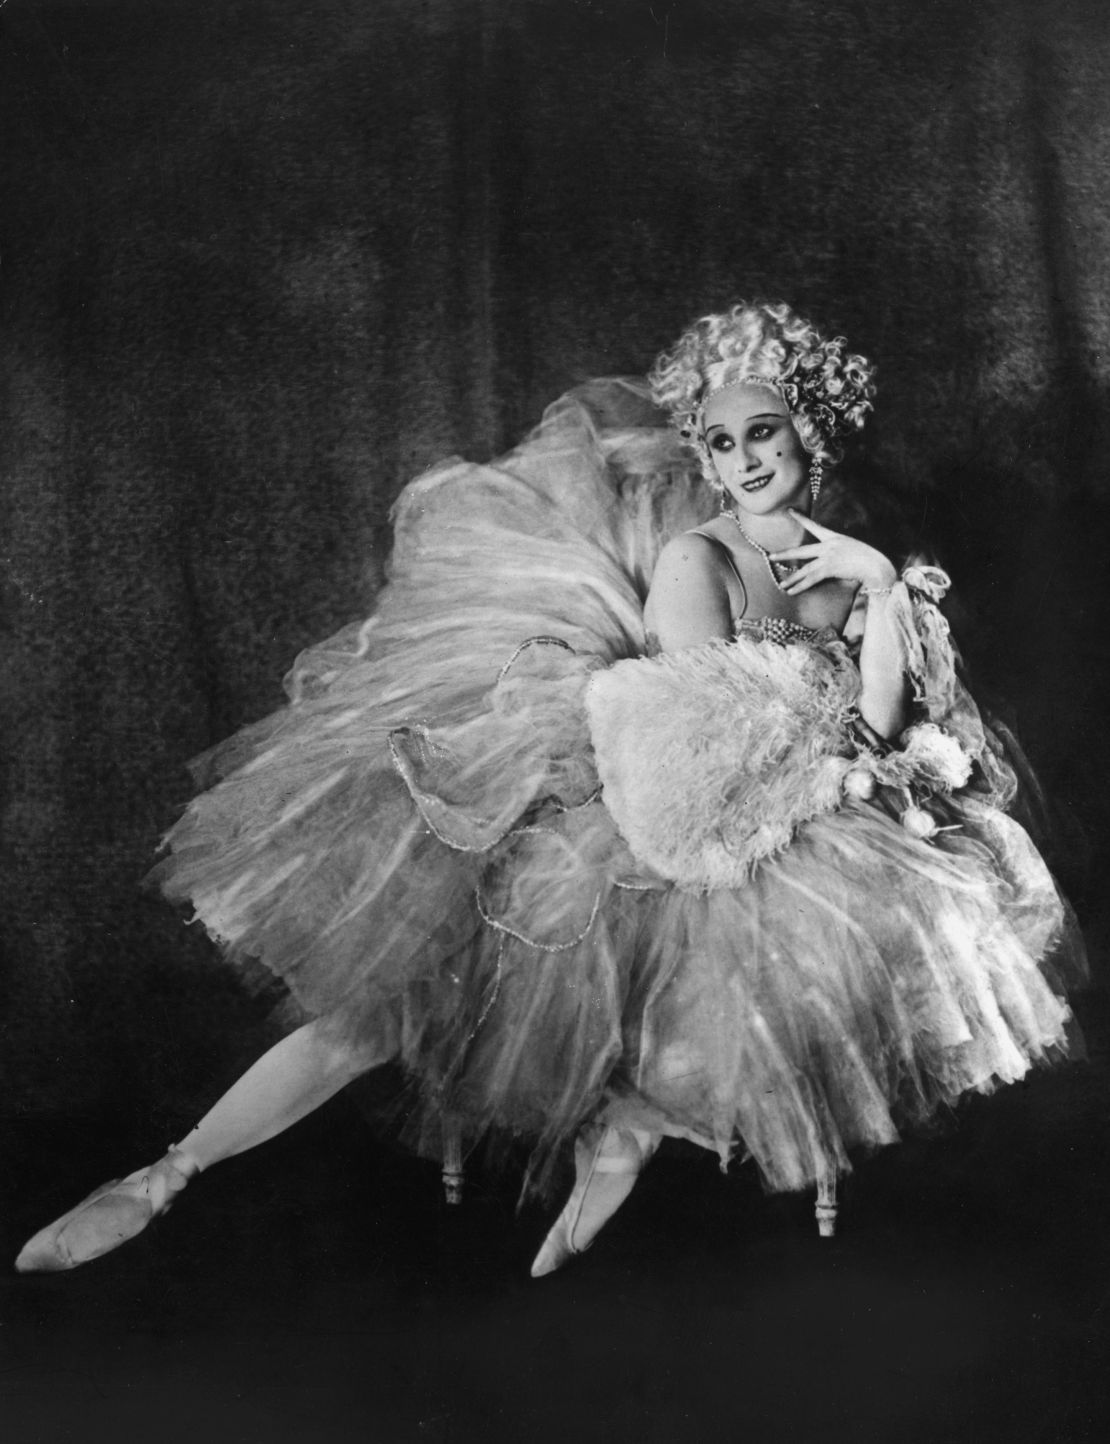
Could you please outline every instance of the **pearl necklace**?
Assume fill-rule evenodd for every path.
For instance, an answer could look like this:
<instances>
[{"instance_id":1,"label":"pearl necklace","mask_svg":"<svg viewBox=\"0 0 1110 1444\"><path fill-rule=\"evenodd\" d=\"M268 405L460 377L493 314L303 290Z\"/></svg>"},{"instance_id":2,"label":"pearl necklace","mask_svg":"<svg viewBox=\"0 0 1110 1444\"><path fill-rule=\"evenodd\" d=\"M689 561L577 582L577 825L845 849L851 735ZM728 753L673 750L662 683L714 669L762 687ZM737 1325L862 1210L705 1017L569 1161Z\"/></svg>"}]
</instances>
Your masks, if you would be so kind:
<instances>
[{"instance_id":1,"label":"pearl necklace","mask_svg":"<svg viewBox=\"0 0 1110 1444\"><path fill-rule=\"evenodd\" d=\"M734 522L746 542L762 556L772 581L778 590L790 596L780 578L790 577L797 568L795 564L774 562L768 549L764 547L749 534L735 511L727 507L722 507L721 514Z\"/></svg>"}]
</instances>

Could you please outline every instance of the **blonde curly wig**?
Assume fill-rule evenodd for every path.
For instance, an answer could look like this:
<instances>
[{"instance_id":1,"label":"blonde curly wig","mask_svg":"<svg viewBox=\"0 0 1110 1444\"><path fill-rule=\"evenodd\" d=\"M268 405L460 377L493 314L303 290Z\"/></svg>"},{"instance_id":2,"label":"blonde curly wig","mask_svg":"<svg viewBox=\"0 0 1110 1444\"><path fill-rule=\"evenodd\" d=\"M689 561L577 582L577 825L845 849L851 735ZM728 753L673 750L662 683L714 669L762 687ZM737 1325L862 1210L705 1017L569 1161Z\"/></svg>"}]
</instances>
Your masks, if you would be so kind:
<instances>
[{"instance_id":1,"label":"blonde curly wig","mask_svg":"<svg viewBox=\"0 0 1110 1444\"><path fill-rule=\"evenodd\" d=\"M703 316L686 331L672 349L659 355L648 376L652 397L697 456L705 479L718 484L712 456L702 434L701 411L708 396L728 385L749 381L766 383L783 397L803 447L821 462L838 460L841 439L862 427L867 413L872 409L873 368L863 356L847 353L844 337L823 338L814 326L783 303L739 303L723 312Z\"/></svg>"}]
</instances>

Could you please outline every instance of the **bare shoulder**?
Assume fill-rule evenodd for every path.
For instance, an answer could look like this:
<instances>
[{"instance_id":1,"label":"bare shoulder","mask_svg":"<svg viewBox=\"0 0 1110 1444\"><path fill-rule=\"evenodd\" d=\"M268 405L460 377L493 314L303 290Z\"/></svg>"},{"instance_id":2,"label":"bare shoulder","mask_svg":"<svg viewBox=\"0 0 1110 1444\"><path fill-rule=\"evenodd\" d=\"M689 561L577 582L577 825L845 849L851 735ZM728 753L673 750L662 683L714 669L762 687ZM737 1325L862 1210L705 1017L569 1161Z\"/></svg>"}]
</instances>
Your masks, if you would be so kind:
<instances>
[{"instance_id":1,"label":"bare shoulder","mask_svg":"<svg viewBox=\"0 0 1110 1444\"><path fill-rule=\"evenodd\" d=\"M709 537L698 531L690 531L680 534L667 542L661 551L654 571L652 584L679 581L686 585L699 576L711 577L718 574L723 562L720 545Z\"/></svg>"},{"instance_id":2,"label":"bare shoulder","mask_svg":"<svg viewBox=\"0 0 1110 1444\"><path fill-rule=\"evenodd\" d=\"M720 545L704 534L692 531L678 535L665 545L656 564L645 609L645 620L650 630L660 638L664 651L690 645L712 638L730 635L732 624L726 576L727 564Z\"/></svg>"}]
</instances>

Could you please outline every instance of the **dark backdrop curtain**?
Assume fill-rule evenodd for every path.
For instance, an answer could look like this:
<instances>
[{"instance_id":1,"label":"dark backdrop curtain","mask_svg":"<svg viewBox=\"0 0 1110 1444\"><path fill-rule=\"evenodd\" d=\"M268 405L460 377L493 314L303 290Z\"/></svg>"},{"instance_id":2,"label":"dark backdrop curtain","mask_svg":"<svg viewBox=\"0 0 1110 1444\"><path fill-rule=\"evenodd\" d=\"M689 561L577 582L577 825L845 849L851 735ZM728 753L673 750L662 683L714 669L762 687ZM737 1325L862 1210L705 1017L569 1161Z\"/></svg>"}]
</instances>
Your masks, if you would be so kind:
<instances>
[{"instance_id":1,"label":"dark backdrop curtain","mask_svg":"<svg viewBox=\"0 0 1110 1444\"><path fill-rule=\"evenodd\" d=\"M257 0L7 0L0 43L4 559L4 1112L114 1113L158 1138L239 1068L263 1038L262 1013L224 973L205 939L136 887L189 788L183 760L281 701L280 678L300 646L370 608L388 550L388 506L407 477L452 450L483 458L510 444L560 390L589 374L640 371L691 317L741 296L785 296L880 361L881 402L860 479L896 504L956 576L965 650L981 682L1005 698L1055 801L1056 860L1097 941L1104 927L1106 649L1107 379L1110 374L1110 11L1101 0L652 0Z\"/></svg>"}]
</instances>

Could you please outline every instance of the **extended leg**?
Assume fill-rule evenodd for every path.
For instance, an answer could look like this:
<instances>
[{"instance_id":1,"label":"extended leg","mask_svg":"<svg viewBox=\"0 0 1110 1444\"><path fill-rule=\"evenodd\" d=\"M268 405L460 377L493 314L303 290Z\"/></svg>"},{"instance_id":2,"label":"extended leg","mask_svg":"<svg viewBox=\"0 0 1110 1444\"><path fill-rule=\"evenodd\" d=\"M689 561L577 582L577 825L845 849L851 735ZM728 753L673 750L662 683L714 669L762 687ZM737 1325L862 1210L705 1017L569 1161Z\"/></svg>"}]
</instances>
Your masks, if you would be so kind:
<instances>
[{"instance_id":1,"label":"extended leg","mask_svg":"<svg viewBox=\"0 0 1110 1444\"><path fill-rule=\"evenodd\" d=\"M105 1254L142 1231L153 1218L167 1210L186 1183L201 1170L270 1139L320 1106L348 1083L385 1058L388 1047L346 1048L328 1039L320 1023L311 1023L295 1031L264 1054L220 1099L193 1130L158 1162L97 1190L74 1209L34 1236L17 1257L16 1268L22 1272L65 1270Z\"/></svg>"},{"instance_id":2,"label":"extended leg","mask_svg":"<svg viewBox=\"0 0 1110 1444\"><path fill-rule=\"evenodd\" d=\"M328 1039L320 1022L312 1022L300 1028L275 1045L244 1073L174 1149L202 1170L269 1140L315 1110L349 1083L385 1059L389 1048L370 1045L356 1049L337 1045Z\"/></svg>"}]
</instances>

